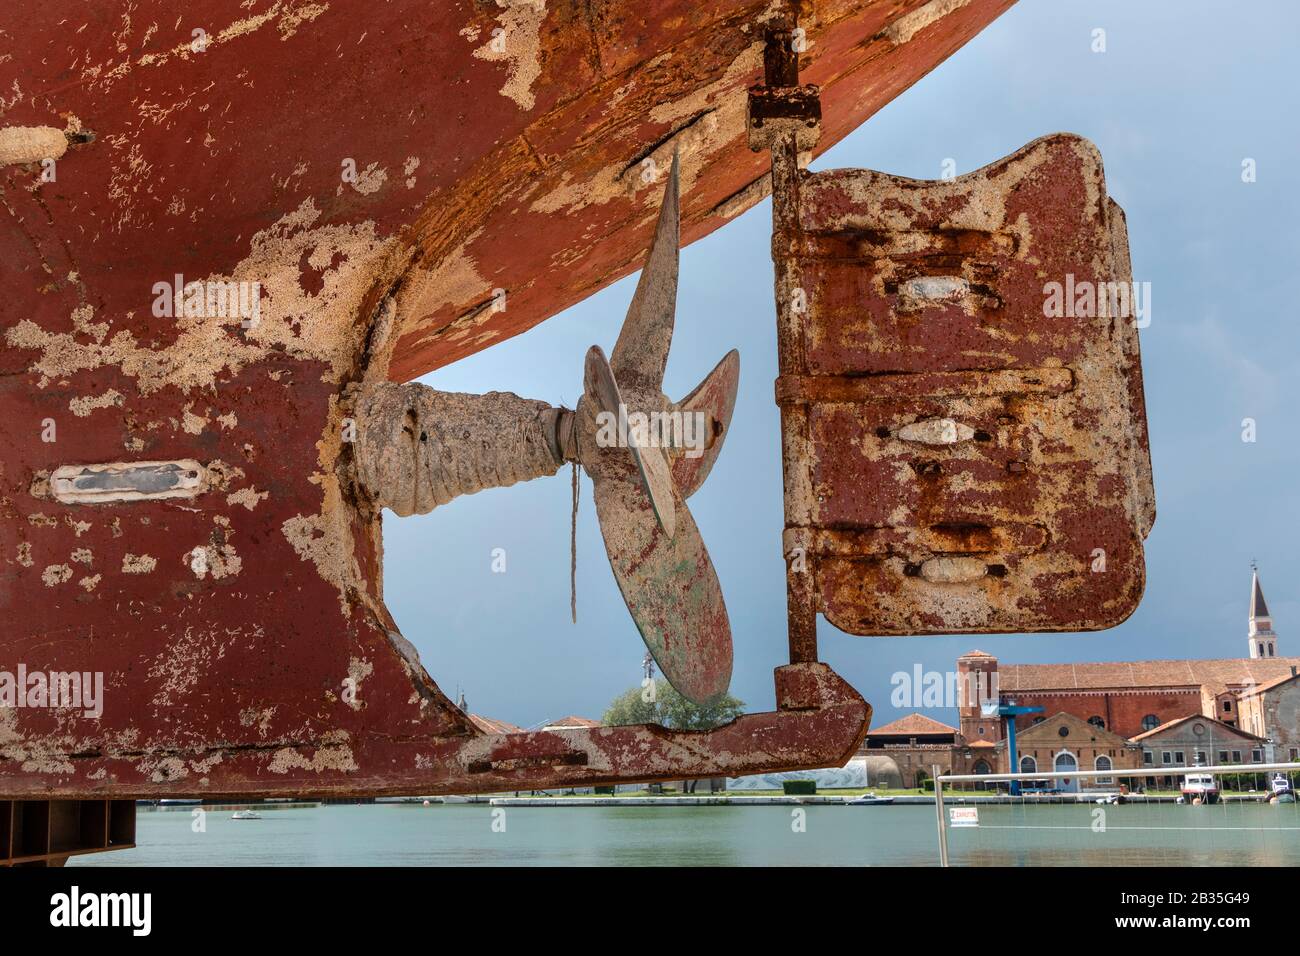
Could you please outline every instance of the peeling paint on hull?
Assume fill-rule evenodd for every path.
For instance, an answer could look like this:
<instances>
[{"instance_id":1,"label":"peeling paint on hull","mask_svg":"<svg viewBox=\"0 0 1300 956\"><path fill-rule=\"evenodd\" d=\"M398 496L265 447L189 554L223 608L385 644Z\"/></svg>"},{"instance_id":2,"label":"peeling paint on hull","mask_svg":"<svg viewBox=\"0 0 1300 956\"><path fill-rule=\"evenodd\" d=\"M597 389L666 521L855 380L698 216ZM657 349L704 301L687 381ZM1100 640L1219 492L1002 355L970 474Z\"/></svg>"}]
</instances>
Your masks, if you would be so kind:
<instances>
[{"instance_id":1,"label":"peeling paint on hull","mask_svg":"<svg viewBox=\"0 0 1300 956\"><path fill-rule=\"evenodd\" d=\"M0 667L21 661L50 670L104 672L105 708L98 721L54 708L0 711L0 795L49 797L432 792L684 775L705 768L739 772L823 765L853 751L866 728L868 706L827 669L801 664L777 677L782 707L704 735L674 735L656 728L603 729L570 736L486 737L445 697L406 644L383 604L380 517L350 492L349 389L376 360L371 325L381 300L394 296L397 328L378 372L402 381L525 330L636 268L653 225L656 190L639 173L675 137L684 157L683 241L698 239L761 197L767 157L748 152L742 125L744 91L762 68L757 46L766 4L666 2L650 17L633 3L551 4L505 60L477 55L503 15L499 4L394 2L357 12L337 3L202 0L177 13L163 0L78 6L16 0L16 41L0 71L0 127L63 130L67 145L49 182L33 162L0 166L0 261L6 293L0 324L0 612L8 624ZM973 0L919 26L905 44L884 32L922 3L842 0L815 4L804 76L823 85L825 149L976 34L1012 0ZM196 497L70 504L54 499L49 479L60 466L185 460L203 463L207 484ZM257 284L258 316L190 314L157 285ZM507 308L483 308L502 289Z\"/></svg>"}]
</instances>

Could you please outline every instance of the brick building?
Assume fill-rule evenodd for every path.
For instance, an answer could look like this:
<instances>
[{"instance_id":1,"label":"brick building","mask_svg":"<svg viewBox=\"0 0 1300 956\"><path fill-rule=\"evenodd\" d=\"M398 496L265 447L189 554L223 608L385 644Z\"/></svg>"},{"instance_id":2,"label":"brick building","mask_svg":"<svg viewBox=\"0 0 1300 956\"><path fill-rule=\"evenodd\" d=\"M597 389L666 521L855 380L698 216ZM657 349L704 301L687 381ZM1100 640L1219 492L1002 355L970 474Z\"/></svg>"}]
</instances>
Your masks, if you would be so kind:
<instances>
[{"instance_id":1,"label":"brick building","mask_svg":"<svg viewBox=\"0 0 1300 956\"><path fill-rule=\"evenodd\" d=\"M873 757L891 758L904 787L911 788L920 786L920 782L933 776L935 766L942 773L953 772L953 760L957 729L919 713L912 713L886 725L870 730L860 753Z\"/></svg>"},{"instance_id":2,"label":"brick building","mask_svg":"<svg viewBox=\"0 0 1300 956\"><path fill-rule=\"evenodd\" d=\"M1043 664L1006 664L978 649L964 654L957 660L958 726L954 728L917 712L869 732L863 751L892 758L907 787L931 773L932 765L952 773L1046 772L1067 769L1133 769L1143 766L1195 766L1195 754L1202 751L1208 763L1243 763L1300 760L1300 657L1278 656L1279 644L1256 571L1252 581L1245 654L1237 658ZM1015 716L1018 757L1013 768L1005 719L987 712L983 704L994 701L1044 708L1040 713Z\"/></svg>"},{"instance_id":3,"label":"brick building","mask_svg":"<svg viewBox=\"0 0 1300 956\"><path fill-rule=\"evenodd\" d=\"M1300 761L1300 680L1297 676L1297 669L1293 664L1289 674L1278 677L1243 692L1239 702L1239 723L1242 728L1265 739L1265 762Z\"/></svg>"},{"instance_id":4,"label":"brick building","mask_svg":"<svg viewBox=\"0 0 1300 956\"><path fill-rule=\"evenodd\" d=\"M972 670L1004 700L1044 708L1043 714L1016 717L1018 734L1046 716L1064 711L1129 739L1177 719L1199 713L1235 727L1244 695L1265 685L1279 687L1300 669L1300 658L1276 656L1277 642L1257 574L1253 575L1246 657L1225 659L1197 659L1051 664L1000 664L996 658L978 651L963 656L957 663L959 675ZM963 701L959 731L969 739L1001 739L1001 720L984 717L976 704Z\"/></svg>"},{"instance_id":5,"label":"brick building","mask_svg":"<svg viewBox=\"0 0 1300 956\"><path fill-rule=\"evenodd\" d=\"M1200 714L1173 720L1136 736L1131 740L1142 750L1142 766L1147 768L1200 766L1261 763L1265 762L1265 740L1239 728ZM1156 779L1154 785L1169 787L1175 783L1174 777Z\"/></svg>"},{"instance_id":6,"label":"brick building","mask_svg":"<svg viewBox=\"0 0 1300 956\"><path fill-rule=\"evenodd\" d=\"M1051 772L1069 772L1087 770L1112 770L1137 769L1141 763L1141 747L1121 736L1069 713L1060 712L1028 728L1017 737L1018 771L1025 773L1044 773L1049 780ZM1115 788L1115 778L1101 778L1084 780L1059 778L1054 785L1067 792L1074 792L1080 789Z\"/></svg>"}]
</instances>

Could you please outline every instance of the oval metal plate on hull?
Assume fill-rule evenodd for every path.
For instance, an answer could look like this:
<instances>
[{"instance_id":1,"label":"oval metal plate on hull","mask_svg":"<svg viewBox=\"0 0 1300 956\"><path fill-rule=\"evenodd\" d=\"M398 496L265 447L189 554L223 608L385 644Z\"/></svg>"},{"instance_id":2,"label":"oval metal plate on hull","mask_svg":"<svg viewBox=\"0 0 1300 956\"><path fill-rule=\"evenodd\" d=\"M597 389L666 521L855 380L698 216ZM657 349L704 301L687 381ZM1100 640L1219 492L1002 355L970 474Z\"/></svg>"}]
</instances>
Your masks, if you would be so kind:
<instances>
[{"instance_id":1,"label":"oval metal plate on hull","mask_svg":"<svg viewBox=\"0 0 1300 956\"><path fill-rule=\"evenodd\" d=\"M207 469L193 458L165 462L153 461L61 466L52 473L50 479L51 493L56 500L66 504L90 504L173 498L192 498L202 493L207 488Z\"/></svg>"}]
</instances>

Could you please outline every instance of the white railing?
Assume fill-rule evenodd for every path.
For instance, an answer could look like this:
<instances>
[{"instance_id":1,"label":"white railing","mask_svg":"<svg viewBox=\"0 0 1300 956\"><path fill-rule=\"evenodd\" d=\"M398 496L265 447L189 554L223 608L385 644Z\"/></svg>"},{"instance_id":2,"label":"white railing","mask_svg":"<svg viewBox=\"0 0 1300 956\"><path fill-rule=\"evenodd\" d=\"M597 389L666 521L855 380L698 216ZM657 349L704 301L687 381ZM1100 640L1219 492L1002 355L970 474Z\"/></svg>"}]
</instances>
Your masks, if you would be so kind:
<instances>
[{"instance_id":1,"label":"white railing","mask_svg":"<svg viewBox=\"0 0 1300 956\"><path fill-rule=\"evenodd\" d=\"M944 812L943 783L1005 782L1020 781L1024 782L1053 781L1067 779L1104 778L1108 782L1128 779L1211 774L1231 774L1238 775L1300 772L1300 762L1283 763L1248 763L1204 766L1166 765L1159 767L1126 768L1114 767L1103 770L1057 771L1049 769L1029 773L977 774L941 774L937 766L932 768L935 785L935 802L939 843L940 866L949 866L948 852L947 823ZM1118 787L1118 783L1106 785Z\"/></svg>"},{"instance_id":2,"label":"white railing","mask_svg":"<svg viewBox=\"0 0 1300 956\"><path fill-rule=\"evenodd\" d=\"M1103 770L1067 771L1056 771L1049 768L1028 773L992 774L943 774L935 777L946 782L967 782L988 781L999 782L1097 777L1120 778L1177 776L1191 774L1248 774L1266 772L1300 771L1300 762L1286 763L1247 763L1205 766L1165 765L1158 767L1126 768L1114 767Z\"/></svg>"}]
</instances>

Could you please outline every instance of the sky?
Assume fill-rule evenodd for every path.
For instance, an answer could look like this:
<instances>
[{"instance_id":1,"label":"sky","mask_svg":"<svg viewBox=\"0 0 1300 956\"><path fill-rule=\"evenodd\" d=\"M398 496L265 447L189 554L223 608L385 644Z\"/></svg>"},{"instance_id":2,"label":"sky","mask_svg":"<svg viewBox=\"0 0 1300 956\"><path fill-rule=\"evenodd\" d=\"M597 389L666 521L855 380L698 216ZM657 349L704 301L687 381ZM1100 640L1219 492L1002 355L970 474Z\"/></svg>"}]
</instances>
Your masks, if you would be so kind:
<instances>
[{"instance_id":1,"label":"sky","mask_svg":"<svg viewBox=\"0 0 1300 956\"><path fill-rule=\"evenodd\" d=\"M1300 559L1288 540L1300 516L1296 471L1300 432L1294 411L1300 338L1294 294L1300 219L1294 176L1300 166L1296 68L1300 5L1291 0L1257 0L1226 15L1221 4L1199 0L1021 0L973 41L810 165L812 170L859 166L916 178L938 178L948 157L963 174L998 159L1041 135L1064 130L1092 139L1104 158L1109 192L1126 211L1135 281L1151 283L1151 322L1141 340L1158 516L1146 545L1147 588L1139 609L1123 625L1098 633L855 638L819 620L819 654L873 703L876 726L904 713L891 706L892 674L914 670L950 671L961 653L977 647L1011 663L1245 656L1251 560L1256 560L1283 654L1300 654L1300 603L1294 590ZM639 683L645 649L609 571L585 475L578 521L578 623L569 619L570 478L567 468L557 476L458 499L424 517L385 517L385 601L432 676L449 695L464 690L470 710L529 728L568 713L598 718L615 695ZM682 250L677 325L664 388L671 398L683 397L733 346L741 351L740 389L731 430L708 481L689 503L714 562L727 603L736 650L731 690L752 712L774 708L772 669L787 661L778 410L773 399L776 359L769 201ZM611 350L636 282L634 274L511 340L420 379L432 387L456 391L503 390L572 407L580 395L583 355L592 343ZM1244 159L1255 160L1256 182L1242 182ZM1256 441L1242 441L1244 418L1255 419ZM496 548L505 550L505 573L491 569ZM1105 30L1105 52L1093 52L1095 29ZM952 722L955 711L932 710L930 715Z\"/></svg>"}]
</instances>

